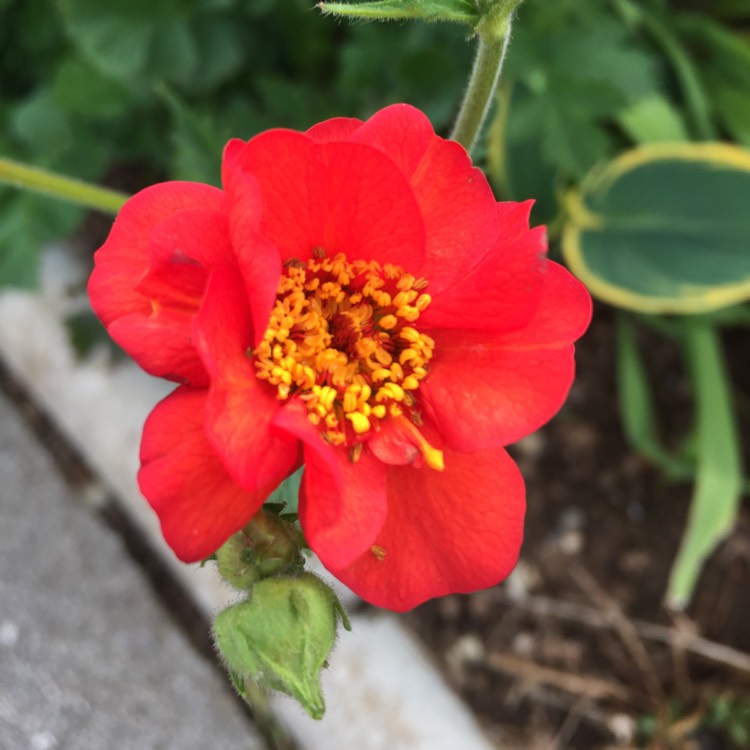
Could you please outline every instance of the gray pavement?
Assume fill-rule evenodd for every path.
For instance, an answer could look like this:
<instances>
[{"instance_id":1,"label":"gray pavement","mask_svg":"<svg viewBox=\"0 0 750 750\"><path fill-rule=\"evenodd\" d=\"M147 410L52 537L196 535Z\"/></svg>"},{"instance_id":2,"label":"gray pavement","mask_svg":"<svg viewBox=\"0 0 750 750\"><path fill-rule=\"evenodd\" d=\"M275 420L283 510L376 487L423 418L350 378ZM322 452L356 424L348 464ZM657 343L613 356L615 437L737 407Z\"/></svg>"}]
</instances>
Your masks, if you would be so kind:
<instances>
[{"instance_id":1,"label":"gray pavement","mask_svg":"<svg viewBox=\"0 0 750 750\"><path fill-rule=\"evenodd\" d=\"M222 677L190 645L172 623L138 569L124 551L118 538L72 495L52 463L0 393L0 750L261 750L264 746L252 725L225 688Z\"/></svg>"}]
</instances>

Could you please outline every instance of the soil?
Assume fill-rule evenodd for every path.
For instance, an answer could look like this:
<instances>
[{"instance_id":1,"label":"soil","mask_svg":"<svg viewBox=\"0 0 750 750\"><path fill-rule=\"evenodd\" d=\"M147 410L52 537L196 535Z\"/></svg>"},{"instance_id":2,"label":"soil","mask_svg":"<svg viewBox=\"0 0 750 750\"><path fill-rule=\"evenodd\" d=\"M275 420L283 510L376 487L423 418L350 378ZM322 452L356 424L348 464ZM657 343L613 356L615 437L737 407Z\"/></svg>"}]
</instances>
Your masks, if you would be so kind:
<instances>
[{"instance_id":1,"label":"soil","mask_svg":"<svg viewBox=\"0 0 750 750\"><path fill-rule=\"evenodd\" d=\"M510 579L496 589L429 602L408 615L408 622L433 651L446 677L475 710L488 733L502 748L581 748L634 747L715 750L750 747L750 514L744 506L735 531L717 550L706 565L689 607L683 613L667 611L662 601L687 516L691 492L690 483L671 483L627 445L621 430L616 394L613 311L598 307L591 328L577 348L577 379L566 406L548 426L511 449L526 477L528 509L525 542L519 566ZM692 398L676 344L644 329L640 342L647 360L667 445L674 445L684 438L692 419ZM725 345L734 384L742 435L750 435L750 335L740 330L725 334Z\"/></svg>"}]
</instances>

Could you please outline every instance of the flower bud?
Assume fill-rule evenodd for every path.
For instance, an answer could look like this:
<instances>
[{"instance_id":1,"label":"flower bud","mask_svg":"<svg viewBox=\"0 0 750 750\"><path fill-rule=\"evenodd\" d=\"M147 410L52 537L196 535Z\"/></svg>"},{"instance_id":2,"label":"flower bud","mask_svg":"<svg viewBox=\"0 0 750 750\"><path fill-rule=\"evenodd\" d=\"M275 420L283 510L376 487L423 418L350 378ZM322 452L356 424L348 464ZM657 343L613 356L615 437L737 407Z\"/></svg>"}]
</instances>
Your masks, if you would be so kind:
<instances>
[{"instance_id":1,"label":"flower bud","mask_svg":"<svg viewBox=\"0 0 750 750\"><path fill-rule=\"evenodd\" d=\"M300 551L304 544L302 534L294 522L283 517L276 513L261 509L246 527L229 538L216 554L218 569L222 577L238 589L249 590L257 581L274 575L299 573L305 565Z\"/></svg>"},{"instance_id":2,"label":"flower bud","mask_svg":"<svg viewBox=\"0 0 750 750\"><path fill-rule=\"evenodd\" d=\"M276 577L259 581L253 588L249 599L236 604L221 612L214 621L214 637L218 650L225 661L237 689L244 698L248 698L248 683L267 689L279 690L295 698L314 719L321 719L325 706L320 685L320 675L335 641L338 616L342 618L345 627L349 630L349 623L334 592L317 577L307 572L292 578Z\"/></svg>"}]
</instances>

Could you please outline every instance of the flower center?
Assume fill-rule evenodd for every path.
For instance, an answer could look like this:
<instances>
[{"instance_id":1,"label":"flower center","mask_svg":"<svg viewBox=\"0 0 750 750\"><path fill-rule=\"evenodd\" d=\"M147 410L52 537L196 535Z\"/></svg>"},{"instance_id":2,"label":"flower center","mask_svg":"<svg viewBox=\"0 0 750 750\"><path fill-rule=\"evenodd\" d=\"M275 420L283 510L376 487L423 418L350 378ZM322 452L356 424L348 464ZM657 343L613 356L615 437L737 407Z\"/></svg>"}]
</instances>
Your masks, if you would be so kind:
<instances>
[{"instance_id":1,"label":"flower center","mask_svg":"<svg viewBox=\"0 0 750 750\"><path fill-rule=\"evenodd\" d=\"M348 261L342 253L330 258L318 250L308 262L292 261L287 263L278 288L276 301L263 340L253 352L257 376L276 388L278 399L299 398L306 406L311 423L320 426L322 437L332 444L357 446L372 429L377 430L382 419L403 417L416 425L421 424L413 395L427 374L435 342L413 325L430 302L430 296L424 292L428 282L416 278L398 266L362 260Z\"/></svg>"}]
</instances>

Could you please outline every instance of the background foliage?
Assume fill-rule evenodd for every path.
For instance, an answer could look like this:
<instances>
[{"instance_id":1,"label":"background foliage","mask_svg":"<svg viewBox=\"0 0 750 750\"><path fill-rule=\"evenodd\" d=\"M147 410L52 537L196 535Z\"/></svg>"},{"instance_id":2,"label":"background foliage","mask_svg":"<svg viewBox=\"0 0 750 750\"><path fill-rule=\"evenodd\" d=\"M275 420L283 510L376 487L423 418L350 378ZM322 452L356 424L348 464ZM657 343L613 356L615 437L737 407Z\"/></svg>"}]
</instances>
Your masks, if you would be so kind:
<instances>
[{"instance_id":1,"label":"background foliage","mask_svg":"<svg viewBox=\"0 0 750 750\"><path fill-rule=\"evenodd\" d=\"M172 178L217 182L221 148L230 137L247 137L271 126L305 128L319 120L344 113L364 117L387 103L406 100L425 110L439 127L447 128L470 63L471 51L458 29L442 26L349 25L322 18L306 0L110 0L0 0L0 155L90 180L112 183L133 190L159 179ZM36 255L44 241L69 234L81 219L81 210L8 189L0 189L0 282L31 286L36 279Z\"/></svg>"}]
</instances>

